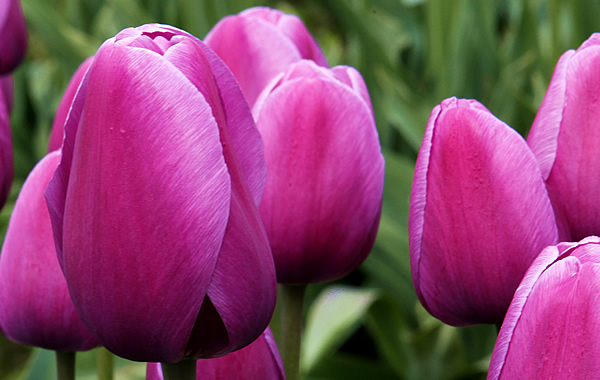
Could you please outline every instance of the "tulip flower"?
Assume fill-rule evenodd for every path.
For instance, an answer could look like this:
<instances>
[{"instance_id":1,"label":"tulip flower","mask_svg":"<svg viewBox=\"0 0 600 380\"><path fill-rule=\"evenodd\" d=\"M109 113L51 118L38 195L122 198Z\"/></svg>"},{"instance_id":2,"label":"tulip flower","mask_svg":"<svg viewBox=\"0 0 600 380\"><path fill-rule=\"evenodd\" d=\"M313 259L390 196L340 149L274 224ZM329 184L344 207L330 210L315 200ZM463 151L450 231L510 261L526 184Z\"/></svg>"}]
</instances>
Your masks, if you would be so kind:
<instances>
[{"instance_id":1,"label":"tulip flower","mask_svg":"<svg viewBox=\"0 0 600 380\"><path fill-rule=\"evenodd\" d=\"M0 40L0 75L4 75L9 73L17 67L22 61L26 54L28 40L27 29L21 5L19 0L4 0L0 2L0 36L3 36Z\"/></svg>"},{"instance_id":2,"label":"tulip flower","mask_svg":"<svg viewBox=\"0 0 600 380\"><path fill-rule=\"evenodd\" d=\"M561 228L561 240L579 240L590 235L600 235L600 204L596 201L600 195L600 180L596 174L600 169L600 157L597 153L597 148L600 143L600 103L595 95L600 84L600 73L597 69L600 64L600 34L594 34L575 51L571 50L564 53L557 64L547 92L532 126L527 141L538 160Z\"/></svg>"},{"instance_id":3,"label":"tulip flower","mask_svg":"<svg viewBox=\"0 0 600 380\"><path fill-rule=\"evenodd\" d=\"M279 282L289 284L304 284L335 279L344 276L359 266L371 250L379 223L383 188L384 162L368 94L361 75L352 67L321 68L311 61L305 60L293 65L271 88L265 91L253 109L257 125L264 140L268 175L260 212L272 247Z\"/></svg>"},{"instance_id":4,"label":"tulip flower","mask_svg":"<svg viewBox=\"0 0 600 380\"><path fill-rule=\"evenodd\" d=\"M285 380L285 375L277 345L269 328L255 341L249 345L239 350L222 357L214 359L201 359L197 361L196 366L197 380L216 380L233 379L256 380ZM164 380L160 363L147 363L147 371L146 380Z\"/></svg>"},{"instance_id":5,"label":"tulip flower","mask_svg":"<svg viewBox=\"0 0 600 380\"><path fill-rule=\"evenodd\" d=\"M246 10L237 15L226 16L209 32L204 40L206 44L218 54L229 67L240 84L248 102L252 106L261 92L273 78L286 70L288 66L302 59L314 60L318 65L327 67L328 63L323 53L312 36L298 17L294 15L288 15L281 11L264 7L255 7Z\"/></svg>"},{"instance_id":6,"label":"tulip flower","mask_svg":"<svg viewBox=\"0 0 600 380\"><path fill-rule=\"evenodd\" d=\"M543 248L558 242L558 232L552 208L537 161L520 135L498 119L479 103L473 100L450 98L433 108L416 164L409 213L409 239L412 277L419 300L432 315L448 324L458 326L481 323L501 324L515 291L528 267Z\"/></svg>"},{"instance_id":7,"label":"tulip flower","mask_svg":"<svg viewBox=\"0 0 600 380\"><path fill-rule=\"evenodd\" d=\"M600 346L597 339L600 334L600 322L598 289L600 285L600 238L593 236L576 243L561 243L556 246L547 247L532 264L516 292L500 331L492 357L488 379L590 379L597 378L600 371Z\"/></svg>"},{"instance_id":8,"label":"tulip flower","mask_svg":"<svg viewBox=\"0 0 600 380\"><path fill-rule=\"evenodd\" d=\"M217 357L247 345L264 331L272 315L276 296L276 281L273 260L257 208L262 195L265 178L263 146L249 109L233 76L222 61L198 39L179 29L160 25L146 25L123 30L100 47L78 90L66 120L61 162L46 192L59 257L75 307L87 327L108 350L129 360L174 363L186 358Z\"/></svg>"},{"instance_id":9,"label":"tulip flower","mask_svg":"<svg viewBox=\"0 0 600 380\"><path fill-rule=\"evenodd\" d=\"M16 342L58 351L79 351L88 350L98 345L75 311L66 283L57 258L50 219L43 193L60 160L60 152L54 152L42 159L29 175L22 188L11 216L0 259L0 326L7 337Z\"/></svg>"},{"instance_id":10,"label":"tulip flower","mask_svg":"<svg viewBox=\"0 0 600 380\"><path fill-rule=\"evenodd\" d=\"M0 77L0 208L4 206L9 195L13 179L14 168L13 165L13 151L10 121L10 114L13 104L13 81L12 76L8 75Z\"/></svg>"},{"instance_id":11,"label":"tulip flower","mask_svg":"<svg viewBox=\"0 0 600 380\"><path fill-rule=\"evenodd\" d=\"M60 102L53 122L49 139L48 150L49 152L61 148L64 134L64 125L73 100L85 73L93 61L93 57L89 57L83 62L75 72L68 84L66 89Z\"/></svg>"}]
</instances>

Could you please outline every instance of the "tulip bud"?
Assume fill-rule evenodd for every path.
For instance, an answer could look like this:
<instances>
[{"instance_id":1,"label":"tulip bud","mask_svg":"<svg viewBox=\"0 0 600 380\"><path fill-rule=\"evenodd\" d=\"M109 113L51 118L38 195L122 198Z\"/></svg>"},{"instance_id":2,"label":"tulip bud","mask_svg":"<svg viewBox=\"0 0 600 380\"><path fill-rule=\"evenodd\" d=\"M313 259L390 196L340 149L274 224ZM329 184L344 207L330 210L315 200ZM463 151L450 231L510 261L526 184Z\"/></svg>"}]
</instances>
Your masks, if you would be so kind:
<instances>
[{"instance_id":1,"label":"tulip bud","mask_svg":"<svg viewBox=\"0 0 600 380\"><path fill-rule=\"evenodd\" d=\"M496 118L481 104L473 100L450 98L434 108L429 120L415 169L409 216L409 238L412 275L415 289L422 304L432 315L446 323L457 326L481 323L501 324L515 290L531 262L544 247L558 242L557 228L551 204L536 160L523 139L518 133Z\"/></svg>"},{"instance_id":2,"label":"tulip bud","mask_svg":"<svg viewBox=\"0 0 600 380\"><path fill-rule=\"evenodd\" d=\"M304 284L335 279L347 274L359 266L371 250L379 223L383 187L384 161L366 87L359 73L351 67L338 67L330 70L318 66L311 61L305 60L294 65L262 95L253 110L258 127L264 140L267 165L267 181L260 211L272 247L279 282L290 284Z\"/></svg>"},{"instance_id":3,"label":"tulip bud","mask_svg":"<svg viewBox=\"0 0 600 380\"><path fill-rule=\"evenodd\" d=\"M0 34L2 37L0 40L0 75L4 75L9 73L17 67L22 61L26 54L28 40L27 29L21 5L19 0L4 0L0 2Z\"/></svg>"},{"instance_id":4,"label":"tulip bud","mask_svg":"<svg viewBox=\"0 0 600 380\"><path fill-rule=\"evenodd\" d=\"M57 258L49 215L43 193L60 160L60 153L54 152L42 159L26 179L12 212L0 259L0 325L5 335L14 342L60 351L79 351L88 350L99 345L77 315L69 294L66 283Z\"/></svg>"},{"instance_id":5,"label":"tulip bud","mask_svg":"<svg viewBox=\"0 0 600 380\"><path fill-rule=\"evenodd\" d=\"M597 378L600 371L600 347L597 334L600 334L600 325L598 288L600 287L600 238L593 236L585 239L578 243L561 243L556 246L547 247L532 264L515 294L499 334L490 364L488 379L590 379Z\"/></svg>"},{"instance_id":6,"label":"tulip bud","mask_svg":"<svg viewBox=\"0 0 600 380\"><path fill-rule=\"evenodd\" d=\"M265 7L255 7L246 10L237 15L226 16L206 35L205 43L219 55L232 71L239 83L248 102L251 107L265 86L275 77L286 70L289 65L302 59L312 60L321 66L327 67L328 63L322 51L302 22L297 16L286 14L278 10Z\"/></svg>"},{"instance_id":7,"label":"tulip bud","mask_svg":"<svg viewBox=\"0 0 600 380\"><path fill-rule=\"evenodd\" d=\"M527 141L539 162L561 229L561 240L579 240L590 235L600 235L600 204L596 201L600 195L600 178L596 175L600 169L600 156L597 148L600 144L600 100L597 95L600 82L600 34L594 34L575 51L571 50L564 53L557 64L547 92L532 126Z\"/></svg>"},{"instance_id":8,"label":"tulip bud","mask_svg":"<svg viewBox=\"0 0 600 380\"><path fill-rule=\"evenodd\" d=\"M185 32L169 26L147 25L123 30L100 47L76 94L65 125L62 160L46 192L59 257L76 309L92 332L105 347L119 356L138 361L177 362L184 358L216 357L240 348L255 340L265 329L272 315L276 296L275 272L267 238L257 208L264 187L265 169L262 143L248 107L234 78L222 61L199 40Z\"/></svg>"},{"instance_id":9,"label":"tulip bud","mask_svg":"<svg viewBox=\"0 0 600 380\"><path fill-rule=\"evenodd\" d=\"M93 57L89 57L81 64L74 74L69 82L58 107L53 123L49 139L48 149L49 153L51 151L60 149L62 145L64 134L64 125L73 100L87 70L93 61Z\"/></svg>"},{"instance_id":10,"label":"tulip bud","mask_svg":"<svg viewBox=\"0 0 600 380\"><path fill-rule=\"evenodd\" d=\"M280 355L275 341L269 328L259 337L259 338L249 345L239 350L222 357L214 359L202 359L198 360L196 365L197 371L197 380L204 380L238 379L251 380L285 380L285 375ZM147 363L147 369L146 380L164 380L160 363Z\"/></svg>"}]
</instances>

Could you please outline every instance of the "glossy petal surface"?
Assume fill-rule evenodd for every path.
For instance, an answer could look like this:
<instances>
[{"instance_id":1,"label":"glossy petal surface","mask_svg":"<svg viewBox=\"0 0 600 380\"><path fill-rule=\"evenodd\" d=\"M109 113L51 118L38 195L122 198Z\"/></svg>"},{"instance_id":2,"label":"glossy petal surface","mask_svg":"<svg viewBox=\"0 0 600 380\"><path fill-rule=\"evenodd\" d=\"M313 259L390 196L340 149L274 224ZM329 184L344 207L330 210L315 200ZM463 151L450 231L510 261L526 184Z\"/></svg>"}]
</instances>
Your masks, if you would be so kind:
<instances>
[{"instance_id":1,"label":"glossy petal surface","mask_svg":"<svg viewBox=\"0 0 600 380\"><path fill-rule=\"evenodd\" d=\"M600 239L593 237L573 245L566 251L556 247L547 247L533 264L516 293L500 332L492 358L488 379L540 379L545 378L578 379L594 378L600 370L600 345L598 337L600 330L600 317L597 312L600 302L600 243Z\"/></svg>"},{"instance_id":2,"label":"glossy petal surface","mask_svg":"<svg viewBox=\"0 0 600 380\"><path fill-rule=\"evenodd\" d=\"M201 359L197 361L197 380L203 380L239 379L252 380L285 380L285 375L281 359L277 346L271 332L267 329L252 343L246 347L222 357L214 359ZM147 363L147 369L146 380L164 380L160 363Z\"/></svg>"},{"instance_id":3,"label":"glossy petal surface","mask_svg":"<svg viewBox=\"0 0 600 380\"><path fill-rule=\"evenodd\" d=\"M313 70L306 70L307 75L291 76L289 80L282 80L267 97L258 115L257 125L264 139L268 173L265 191L260 211L272 247L279 283L306 283L330 280L348 274L363 261L371 249L378 225L382 193L384 164L372 113L360 95L343 82L320 75L320 68L313 64Z\"/></svg>"},{"instance_id":4,"label":"glossy petal surface","mask_svg":"<svg viewBox=\"0 0 600 380\"><path fill-rule=\"evenodd\" d=\"M411 264L414 285L420 300L431 314L451 325L465 325L479 323L500 323L520 281L532 261L545 246L558 243L557 229L553 212L536 159L520 136L476 101L450 98L434 109L431 115L416 166L411 199L409 222Z\"/></svg>"},{"instance_id":5,"label":"glossy petal surface","mask_svg":"<svg viewBox=\"0 0 600 380\"><path fill-rule=\"evenodd\" d=\"M248 102L252 106L260 93L270 80L285 70L289 65L302 59L310 59L323 66L327 66L327 62L322 52L300 19L296 16L286 14L280 11L263 7L249 9L237 15L225 17L209 32L205 39L206 44L222 58L231 70L240 84Z\"/></svg>"},{"instance_id":6,"label":"glossy petal surface","mask_svg":"<svg viewBox=\"0 0 600 380\"><path fill-rule=\"evenodd\" d=\"M0 4L0 36L3 36L0 40L0 50L3 54L0 54L0 75L4 75L9 73L19 65L25 56L28 42L27 28L20 2L19 0L3 0Z\"/></svg>"},{"instance_id":7,"label":"glossy petal surface","mask_svg":"<svg viewBox=\"0 0 600 380\"><path fill-rule=\"evenodd\" d=\"M5 335L12 340L24 344L60 351L76 351L87 350L97 346L97 342L82 322L76 312L70 297L65 280L56 255L49 215L43 193L47 184L60 160L60 155L56 152L44 158L33 170L24 184L13 211L0 258L0 324Z\"/></svg>"}]
</instances>

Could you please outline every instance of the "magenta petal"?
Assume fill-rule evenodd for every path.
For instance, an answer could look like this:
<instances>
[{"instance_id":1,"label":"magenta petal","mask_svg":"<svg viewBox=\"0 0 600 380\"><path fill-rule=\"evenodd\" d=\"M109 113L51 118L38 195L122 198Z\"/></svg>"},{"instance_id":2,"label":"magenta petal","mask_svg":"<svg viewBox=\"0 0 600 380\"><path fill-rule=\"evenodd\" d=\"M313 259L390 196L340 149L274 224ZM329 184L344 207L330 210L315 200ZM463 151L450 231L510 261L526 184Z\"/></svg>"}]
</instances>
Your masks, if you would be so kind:
<instances>
[{"instance_id":1,"label":"magenta petal","mask_svg":"<svg viewBox=\"0 0 600 380\"><path fill-rule=\"evenodd\" d=\"M95 335L110 351L133 360L173 362L181 359L216 264L229 213L230 183L216 124L209 106L193 85L162 56L152 51L120 45L109 39L100 49L81 86L67 120L63 160L47 191L48 204L65 220L58 220L54 235L63 239L63 266L77 310Z\"/></svg>"},{"instance_id":2,"label":"magenta petal","mask_svg":"<svg viewBox=\"0 0 600 380\"><path fill-rule=\"evenodd\" d=\"M264 139L268 174L266 187L260 211L272 248L277 270L278 281L286 283L306 283L330 280L347 274L360 265L370 251L378 226L382 192L384 163L371 111L361 97L342 82L307 76L282 83L267 98L258 116L257 125Z\"/></svg>"},{"instance_id":3,"label":"magenta petal","mask_svg":"<svg viewBox=\"0 0 600 380\"><path fill-rule=\"evenodd\" d=\"M599 239L594 239L580 242L561 255L560 259L556 261L559 253L556 247L548 247L534 263L517 291L499 335L490 365L489 379L543 379L547 378L576 379L595 378L600 370L600 342L596 334L600 333L600 317L597 312L600 305L600 262L596 259L600 256ZM593 261L589 261L589 255L593 250L597 258Z\"/></svg>"},{"instance_id":4,"label":"magenta petal","mask_svg":"<svg viewBox=\"0 0 600 380\"><path fill-rule=\"evenodd\" d=\"M301 21L296 16L286 15L279 11L261 7L244 11L240 14L226 17L219 22L208 34L205 39L206 44L218 54L232 71L239 83L248 102L251 107L262 90L275 76L284 71L291 64L302 59L315 59L317 63L327 67L327 63L320 49Z\"/></svg>"},{"instance_id":5,"label":"magenta petal","mask_svg":"<svg viewBox=\"0 0 600 380\"><path fill-rule=\"evenodd\" d=\"M3 0L0 4L0 36L3 36L0 40L0 68L0 75L4 75L9 73L17 67L22 61L26 53L28 41L27 28L20 2L19 0Z\"/></svg>"},{"instance_id":6,"label":"magenta petal","mask_svg":"<svg viewBox=\"0 0 600 380\"><path fill-rule=\"evenodd\" d=\"M48 155L35 167L23 185L13 211L0 258L0 324L4 333L9 339L21 343L59 351L78 351L91 349L99 344L84 325L75 310L68 291L66 282L57 259L49 216L43 194L45 188L60 160L59 152L55 152Z\"/></svg>"},{"instance_id":7,"label":"magenta petal","mask_svg":"<svg viewBox=\"0 0 600 380\"><path fill-rule=\"evenodd\" d=\"M49 138L48 151L51 151L60 149L62 145L64 132L64 125L73 100L87 70L93 61L93 57L89 57L78 68L69 82L58 107L52 126L51 134Z\"/></svg>"},{"instance_id":8,"label":"magenta petal","mask_svg":"<svg viewBox=\"0 0 600 380\"><path fill-rule=\"evenodd\" d=\"M600 233L600 207L597 201L600 179L596 174L600 168L600 157L597 153L597 148L600 143L600 99L596 94L600 84L600 77L598 69L600 62L600 35L594 35L575 52L566 52L558 63L547 94L534 124L528 142L533 147L541 162L548 161L552 166L547 171L547 187L561 224L566 224L571 240L577 240ZM545 158L554 156L552 161Z\"/></svg>"},{"instance_id":9,"label":"magenta petal","mask_svg":"<svg viewBox=\"0 0 600 380\"><path fill-rule=\"evenodd\" d=\"M13 159L13 151L10 121L10 111L12 107L12 78L8 77L2 77L0 85L2 88L0 92L0 208L4 206L9 195L13 179L14 170Z\"/></svg>"},{"instance_id":10,"label":"magenta petal","mask_svg":"<svg viewBox=\"0 0 600 380\"><path fill-rule=\"evenodd\" d=\"M414 284L419 298L430 313L448 324L457 325L501 322L519 282L532 261L543 248L558 241L557 230L553 210L536 160L520 135L496 118L477 102L452 98L446 100L432 111L416 166L411 199L409 222L411 265Z\"/></svg>"},{"instance_id":11,"label":"magenta petal","mask_svg":"<svg viewBox=\"0 0 600 380\"><path fill-rule=\"evenodd\" d=\"M203 380L241 379L248 380L285 380L285 375L281 359L277 346L270 330L267 328L255 341L246 347L222 357L213 359L201 359L197 361L197 380ZM146 380L164 380L160 363L148 363L146 375Z\"/></svg>"}]
</instances>

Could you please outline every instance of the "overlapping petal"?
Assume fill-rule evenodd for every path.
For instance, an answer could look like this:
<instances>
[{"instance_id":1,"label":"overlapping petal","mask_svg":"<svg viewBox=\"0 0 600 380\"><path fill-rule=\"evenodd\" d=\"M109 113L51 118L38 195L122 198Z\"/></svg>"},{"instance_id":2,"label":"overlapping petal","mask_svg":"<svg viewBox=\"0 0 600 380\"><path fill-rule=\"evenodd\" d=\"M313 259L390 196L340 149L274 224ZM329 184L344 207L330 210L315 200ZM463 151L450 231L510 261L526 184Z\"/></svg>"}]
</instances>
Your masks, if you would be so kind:
<instances>
[{"instance_id":1,"label":"overlapping petal","mask_svg":"<svg viewBox=\"0 0 600 380\"><path fill-rule=\"evenodd\" d=\"M321 50L300 19L296 16L286 14L278 10L262 7L257 7L246 10L239 14L226 17L219 22L208 34L205 39L206 44L222 58L231 70L240 84L248 102L252 106L260 93L273 78L286 70L289 65L302 59L310 59L323 66L327 66L327 62Z\"/></svg>"},{"instance_id":2,"label":"overlapping petal","mask_svg":"<svg viewBox=\"0 0 600 380\"><path fill-rule=\"evenodd\" d=\"M57 259L49 215L43 193L60 159L59 152L54 152L45 157L33 170L23 185L13 211L0 258L0 324L5 335L12 340L21 343L59 351L77 351L91 349L99 344L85 326L77 314L68 291L66 282Z\"/></svg>"},{"instance_id":3,"label":"overlapping petal","mask_svg":"<svg viewBox=\"0 0 600 380\"><path fill-rule=\"evenodd\" d=\"M533 260L545 246L559 242L553 210L536 160L524 141L516 132L496 118L477 101L449 98L433 109L417 162L412 190L409 221L410 251L413 280L419 299L430 313L445 322L454 325L465 325L477 323L501 323L511 299L525 272Z\"/></svg>"}]
</instances>

